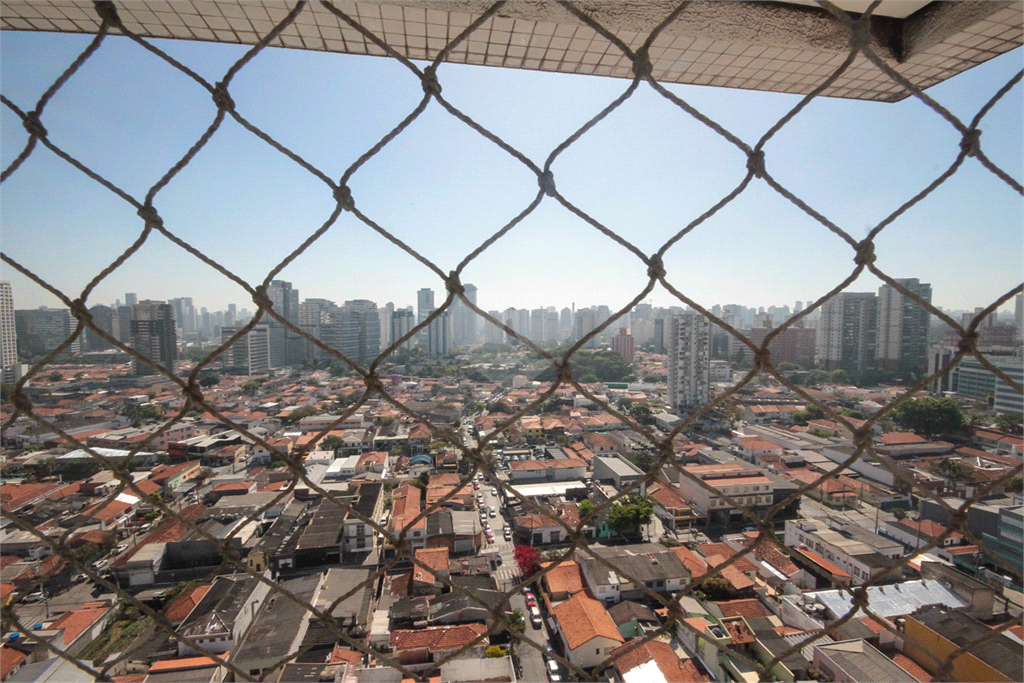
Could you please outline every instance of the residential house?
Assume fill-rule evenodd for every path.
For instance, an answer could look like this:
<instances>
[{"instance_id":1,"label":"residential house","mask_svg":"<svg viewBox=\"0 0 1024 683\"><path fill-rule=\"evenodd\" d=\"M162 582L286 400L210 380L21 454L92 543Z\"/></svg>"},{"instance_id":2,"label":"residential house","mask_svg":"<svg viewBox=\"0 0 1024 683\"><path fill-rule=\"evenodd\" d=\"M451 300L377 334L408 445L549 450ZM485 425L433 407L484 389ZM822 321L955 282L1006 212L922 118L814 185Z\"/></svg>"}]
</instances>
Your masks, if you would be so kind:
<instances>
[{"instance_id":1,"label":"residential house","mask_svg":"<svg viewBox=\"0 0 1024 683\"><path fill-rule=\"evenodd\" d=\"M583 592L553 607L552 612L556 622L558 636L561 640L563 653L571 663L583 669L591 669L609 656L613 650L625 641L603 604Z\"/></svg>"}]
</instances>

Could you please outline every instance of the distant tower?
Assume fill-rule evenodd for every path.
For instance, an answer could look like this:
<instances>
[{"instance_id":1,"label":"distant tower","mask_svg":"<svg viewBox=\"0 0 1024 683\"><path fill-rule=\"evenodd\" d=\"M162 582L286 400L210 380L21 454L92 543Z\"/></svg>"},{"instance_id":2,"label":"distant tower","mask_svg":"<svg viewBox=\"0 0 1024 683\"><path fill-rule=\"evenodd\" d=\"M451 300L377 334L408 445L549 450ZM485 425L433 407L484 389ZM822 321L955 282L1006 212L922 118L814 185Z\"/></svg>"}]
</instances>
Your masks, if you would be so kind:
<instances>
[{"instance_id":1,"label":"distant tower","mask_svg":"<svg viewBox=\"0 0 1024 683\"><path fill-rule=\"evenodd\" d=\"M138 298L136 293L125 293L125 306L135 306L138 302Z\"/></svg>"},{"instance_id":2,"label":"distant tower","mask_svg":"<svg viewBox=\"0 0 1024 683\"><path fill-rule=\"evenodd\" d=\"M635 352L635 344L633 336L629 334L628 328L620 328L619 333L612 337L612 350L620 355L629 363L633 363Z\"/></svg>"},{"instance_id":3,"label":"distant tower","mask_svg":"<svg viewBox=\"0 0 1024 683\"><path fill-rule=\"evenodd\" d=\"M1015 304L1014 317L1016 329L1016 334L1015 339L1020 340L1024 335L1024 294L1018 294L1015 298Z\"/></svg>"},{"instance_id":4,"label":"distant tower","mask_svg":"<svg viewBox=\"0 0 1024 683\"><path fill-rule=\"evenodd\" d=\"M173 309L167 302L146 300L138 303L132 308L130 323L131 347L157 364L162 366L173 374L177 373L177 344ZM134 374L138 376L157 374L156 370L144 363L133 361Z\"/></svg>"},{"instance_id":5,"label":"distant tower","mask_svg":"<svg viewBox=\"0 0 1024 683\"><path fill-rule=\"evenodd\" d=\"M417 324L419 324L435 311L434 301L434 291L428 288L423 288L417 292Z\"/></svg>"},{"instance_id":6,"label":"distant tower","mask_svg":"<svg viewBox=\"0 0 1024 683\"><path fill-rule=\"evenodd\" d=\"M1 281L0 286L0 370L4 370L18 364L17 349L17 336L12 288L9 281Z\"/></svg>"},{"instance_id":7,"label":"distant tower","mask_svg":"<svg viewBox=\"0 0 1024 683\"><path fill-rule=\"evenodd\" d=\"M854 376L874 369L876 365L878 317L878 299L874 293L841 292L823 304L818 334L819 357L826 371L841 369Z\"/></svg>"},{"instance_id":8,"label":"distant tower","mask_svg":"<svg viewBox=\"0 0 1024 683\"><path fill-rule=\"evenodd\" d=\"M877 359L879 368L903 372L925 372L928 362L928 338L930 314L927 309L888 284L883 284L878 291L878 308ZM931 284L922 283L917 278L895 280L904 288L930 303L932 296Z\"/></svg>"},{"instance_id":9,"label":"distant tower","mask_svg":"<svg viewBox=\"0 0 1024 683\"><path fill-rule=\"evenodd\" d=\"M668 390L670 407L680 413L692 413L706 405L709 399L710 384L709 321L702 315L692 312L688 312L681 315L674 315L670 318L667 332L668 358Z\"/></svg>"}]
</instances>

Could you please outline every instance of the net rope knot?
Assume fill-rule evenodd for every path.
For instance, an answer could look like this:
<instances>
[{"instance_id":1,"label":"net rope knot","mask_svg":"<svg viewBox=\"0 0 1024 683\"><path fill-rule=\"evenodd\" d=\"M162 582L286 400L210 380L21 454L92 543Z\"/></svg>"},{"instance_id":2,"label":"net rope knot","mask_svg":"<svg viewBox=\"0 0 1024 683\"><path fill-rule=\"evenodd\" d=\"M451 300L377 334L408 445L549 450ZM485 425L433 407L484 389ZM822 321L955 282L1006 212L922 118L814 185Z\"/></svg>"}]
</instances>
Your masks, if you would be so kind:
<instances>
[{"instance_id":1,"label":"net rope knot","mask_svg":"<svg viewBox=\"0 0 1024 683\"><path fill-rule=\"evenodd\" d=\"M748 155L747 166L748 171L758 178L762 178L766 175L765 166L765 156L763 150L758 149L750 152Z\"/></svg>"},{"instance_id":2,"label":"net rope knot","mask_svg":"<svg viewBox=\"0 0 1024 683\"><path fill-rule=\"evenodd\" d=\"M334 189L333 196L343 210L350 211L354 210L354 200L352 196L350 188L347 185L343 184Z\"/></svg>"},{"instance_id":3,"label":"net rope knot","mask_svg":"<svg viewBox=\"0 0 1024 683\"><path fill-rule=\"evenodd\" d=\"M656 280L665 277L666 272L661 255L656 254L650 257L647 273L649 277Z\"/></svg>"},{"instance_id":4,"label":"net rope knot","mask_svg":"<svg viewBox=\"0 0 1024 683\"><path fill-rule=\"evenodd\" d=\"M859 607L861 611L866 611L869 605L869 596L867 590L862 587L858 587L852 592L851 601L854 606Z\"/></svg>"},{"instance_id":5,"label":"net rope knot","mask_svg":"<svg viewBox=\"0 0 1024 683\"><path fill-rule=\"evenodd\" d=\"M364 376L364 383L369 392L376 392L382 395L385 393L384 388L379 376L375 373L370 373Z\"/></svg>"},{"instance_id":6,"label":"net rope knot","mask_svg":"<svg viewBox=\"0 0 1024 683\"><path fill-rule=\"evenodd\" d=\"M566 361L556 363L556 377L558 382L567 384L571 383L572 377L570 364Z\"/></svg>"},{"instance_id":7,"label":"net rope knot","mask_svg":"<svg viewBox=\"0 0 1024 683\"><path fill-rule=\"evenodd\" d=\"M862 449L866 449L874 443L874 434L872 429L868 428L862 428L856 431L853 436L853 440L855 448Z\"/></svg>"},{"instance_id":8,"label":"net rope knot","mask_svg":"<svg viewBox=\"0 0 1024 683\"><path fill-rule=\"evenodd\" d=\"M632 69L635 77L641 79L648 78L652 72L652 65L647 47L643 46L636 51L632 64Z\"/></svg>"},{"instance_id":9,"label":"net rope knot","mask_svg":"<svg viewBox=\"0 0 1024 683\"><path fill-rule=\"evenodd\" d=\"M855 263L859 266L867 266L874 262L876 258L874 251L874 246L873 242L869 240L859 243L855 257Z\"/></svg>"},{"instance_id":10,"label":"net rope knot","mask_svg":"<svg viewBox=\"0 0 1024 683\"><path fill-rule=\"evenodd\" d=\"M97 14L103 22L116 26L119 26L121 22L114 3L109 1L95 1L94 8Z\"/></svg>"},{"instance_id":11,"label":"net rope knot","mask_svg":"<svg viewBox=\"0 0 1024 683\"><path fill-rule=\"evenodd\" d=\"M22 392L19 387L13 394L11 398L14 408L21 413L28 414L32 412L32 402L28 395Z\"/></svg>"},{"instance_id":12,"label":"net rope knot","mask_svg":"<svg viewBox=\"0 0 1024 683\"><path fill-rule=\"evenodd\" d=\"M456 295L456 296L464 294L465 290L464 286L461 284L459 276L457 272L451 271L448 277L445 281L447 291Z\"/></svg>"},{"instance_id":13,"label":"net rope knot","mask_svg":"<svg viewBox=\"0 0 1024 683\"><path fill-rule=\"evenodd\" d=\"M977 329L962 336L960 341L958 344L958 349L966 354L973 355L976 351L976 345L979 338L979 334Z\"/></svg>"},{"instance_id":14,"label":"net rope knot","mask_svg":"<svg viewBox=\"0 0 1024 683\"><path fill-rule=\"evenodd\" d=\"M756 367L763 368L771 367L770 350L766 348L759 348L754 355L754 362Z\"/></svg>"},{"instance_id":15,"label":"net rope knot","mask_svg":"<svg viewBox=\"0 0 1024 683\"><path fill-rule=\"evenodd\" d=\"M552 171L548 170L544 170L538 177L538 184L542 191L548 196L555 196L556 191L554 179Z\"/></svg>"},{"instance_id":16,"label":"net rope knot","mask_svg":"<svg viewBox=\"0 0 1024 683\"><path fill-rule=\"evenodd\" d=\"M181 390L187 400L196 405L202 405L204 398L200 386L193 383L189 383Z\"/></svg>"},{"instance_id":17,"label":"net rope knot","mask_svg":"<svg viewBox=\"0 0 1024 683\"><path fill-rule=\"evenodd\" d=\"M214 102L220 110L233 111L235 107L235 104L229 93L226 85L222 82L217 82L212 93L212 98Z\"/></svg>"},{"instance_id":18,"label":"net rope knot","mask_svg":"<svg viewBox=\"0 0 1024 683\"><path fill-rule=\"evenodd\" d=\"M271 310L273 307L273 303L267 293L267 287L264 285L259 285L254 290L252 298L254 303L260 308L266 310Z\"/></svg>"},{"instance_id":19,"label":"net rope knot","mask_svg":"<svg viewBox=\"0 0 1024 683\"><path fill-rule=\"evenodd\" d=\"M23 121L23 124L27 132L31 135L38 138L43 138L47 137L48 133L47 129L41 123L38 112L34 111L30 111L25 114Z\"/></svg>"},{"instance_id":20,"label":"net rope knot","mask_svg":"<svg viewBox=\"0 0 1024 683\"><path fill-rule=\"evenodd\" d=\"M960 143L961 150L965 152L968 157L977 157L980 151L980 136L982 131L978 129L972 129L965 132Z\"/></svg>"},{"instance_id":21,"label":"net rope knot","mask_svg":"<svg viewBox=\"0 0 1024 683\"><path fill-rule=\"evenodd\" d=\"M92 322L92 316L85 304L81 299L75 299L69 307L71 315L77 319L87 323Z\"/></svg>"},{"instance_id":22,"label":"net rope knot","mask_svg":"<svg viewBox=\"0 0 1024 683\"><path fill-rule=\"evenodd\" d=\"M424 93L428 95L435 96L440 95L442 89L436 75L436 68L433 64L424 69L423 75L421 79L421 83Z\"/></svg>"},{"instance_id":23,"label":"net rope knot","mask_svg":"<svg viewBox=\"0 0 1024 683\"><path fill-rule=\"evenodd\" d=\"M163 224L162 219L153 205L147 204L140 208L137 213L145 222L147 226L160 228Z\"/></svg>"}]
</instances>

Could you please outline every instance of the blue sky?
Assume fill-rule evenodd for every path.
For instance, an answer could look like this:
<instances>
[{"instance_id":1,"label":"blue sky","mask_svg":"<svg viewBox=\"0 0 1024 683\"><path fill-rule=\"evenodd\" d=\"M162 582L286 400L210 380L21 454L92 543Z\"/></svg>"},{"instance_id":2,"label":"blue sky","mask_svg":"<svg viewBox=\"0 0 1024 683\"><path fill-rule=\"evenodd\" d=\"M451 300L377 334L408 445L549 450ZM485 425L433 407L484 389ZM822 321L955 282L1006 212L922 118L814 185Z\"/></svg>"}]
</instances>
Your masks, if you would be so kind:
<instances>
[{"instance_id":1,"label":"blue sky","mask_svg":"<svg viewBox=\"0 0 1024 683\"><path fill-rule=\"evenodd\" d=\"M649 253L734 188L745 175L745 157L737 149L644 84L627 102L558 157L553 166L557 187L572 203ZM352 176L350 187L360 210L446 271L533 201L536 177L522 164L433 103L409 128ZM776 179L857 239L947 168L959 150L954 128L914 98L889 104L817 98L766 145L766 166ZM154 200L169 229L254 284L327 219L335 204L326 185L228 118L209 144ZM51 101L42 118L52 141L139 199L215 119L216 109L205 89L128 40L112 36ZM237 75L229 90L243 115L335 179L415 107L423 94L416 76L393 60L268 48ZM818 298L854 269L850 246L756 179L739 198L674 246L664 259L671 283L702 304L781 305ZM933 302L951 310L986 305L1021 281L1021 197L971 158L947 184L884 230L876 240L879 266L893 277L917 277L933 284ZM73 296L138 236L143 224L132 207L39 145L31 158L2 186L2 250ZM547 197L535 212L466 268L462 279L479 287L478 302L485 309L628 303L646 284L646 268L636 257ZM629 85L621 80L445 64L438 71L444 97L537 163ZM415 290L430 286L442 300L444 285L436 275L346 212L322 239L280 273L307 297L415 304ZM129 290L144 298L193 297L196 306L254 308L243 290L157 233L145 246L95 290L89 303L111 303ZM89 36L4 32L1 48L3 94L26 111L88 42ZM751 145L799 100L796 96L700 87L667 86ZM928 93L965 121L1022 66L1020 48L932 88ZM985 153L1017 180L1021 179L1022 100L1020 85L991 110L981 125ZM158 41L161 47L214 83L245 50L243 46ZM5 265L1 276L12 281L17 309L56 304L53 297ZM28 135L5 106L0 119L4 167L22 150ZM881 282L864 274L849 291L874 291ZM679 303L659 286L647 300L656 305Z\"/></svg>"}]
</instances>

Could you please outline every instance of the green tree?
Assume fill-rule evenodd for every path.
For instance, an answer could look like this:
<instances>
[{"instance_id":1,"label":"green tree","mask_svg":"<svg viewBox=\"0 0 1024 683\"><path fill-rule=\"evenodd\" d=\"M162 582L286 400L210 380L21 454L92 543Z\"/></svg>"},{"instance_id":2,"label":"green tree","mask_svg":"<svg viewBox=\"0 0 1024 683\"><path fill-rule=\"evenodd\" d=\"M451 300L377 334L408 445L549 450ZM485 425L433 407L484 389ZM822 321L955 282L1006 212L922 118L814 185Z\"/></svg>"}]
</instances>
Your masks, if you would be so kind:
<instances>
[{"instance_id":1,"label":"green tree","mask_svg":"<svg viewBox=\"0 0 1024 683\"><path fill-rule=\"evenodd\" d=\"M492 645L487 647L485 651L485 658L502 658L506 657L508 653L505 649L496 645Z\"/></svg>"},{"instance_id":2,"label":"green tree","mask_svg":"<svg viewBox=\"0 0 1024 683\"><path fill-rule=\"evenodd\" d=\"M649 425L654 423L653 412L650 405L646 403L640 402L632 405L629 410L629 415L642 424Z\"/></svg>"},{"instance_id":3,"label":"green tree","mask_svg":"<svg viewBox=\"0 0 1024 683\"><path fill-rule=\"evenodd\" d=\"M344 441L341 437L333 435L329 435L320 442L320 449L325 450L333 451L344 445Z\"/></svg>"},{"instance_id":4,"label":"green tree","mask_svg":"<svg viewBox=\"0 0 1024 683\"><path fill-rule=\"evenodd\" d=\"M417 487L423 490L425 490L429 484L430 478L430 474L425 471L418 476L416 480L412 482L412 485Z\"/></svg>"},{"instance_id":5,"label":"green tree","mask_svg":"<svg viewBox=\"0 0 1024 683\"><path fill-rule=\"evenodd\" d=\"M712 601L729 600L735 597L736 591L732 584L726 579L717 573L705 580L701 586L702 592Z\"/></svg>"},{"instance_id":6,"label":"green tree","mask_svg":"<svg viewBox=\"0 0 1024 683\"><path fill-rule=\"evenodd\" d=\"M1018 413L1006 413L998 415L995 419L995 426L1003 431L1016 434L1022 434L1022 422L1024 422L1024 416Z\"/></svg>"},{"instance_id":7,"label":"green tree","mask_svg":"<svg viewBox=\"0 0 1024 683\"><path fill-rule=\"evenodd\" d=\"M610 528L620 535L625 536L637 536L641 526L650 523L653 513L653 501L648 495L630 494L624 500L613 505L609 511L606 522Z\"/></svg>"},{"instance_id":8,"label":"green tree","mask_svg":"<svg viewBox=\"0 0 1024 683\"><path fill-rule=\"evenodd\" d=\"M779 372L787 372L799 370L801 369L801 366L795 363L789 362L780 362L776 367Z\"/></svg>"},{"instance_id":9,"label":"green tree","mask_svg":"<svg viewBox=\"0 0 1024 683\"><path fill-rule=\"evenodd\" d=\"M506 621L507 627L520 633L524 633L526 629L526 625L523 613L520 609L513 609Z\"/></svg>"},{"instance_id":10,"label":"green tree","mask_svg":"<svg viewBox=\"0 0 1024 683\"><path fill-rule=\"evenodd\" d=\"M52 382L58 382L63 380L63 374L57 371L54 371L47 376L47 379Z\"/></svg>"},{"instance_id":11,"label":"green tree","mask_svg":"<svg viewBox=\"0 0 1024 683\"><path fill-rule=\"evenodd\" d=\"M208 387L217 385L221 380L221 375L214 373L204 375L199 379L199 383L201 387Z\"/></svg>"},{"instance_id":12,"label":"green tree","mask_svg":"<svg viewBox=\"0 0 1024 683\"><path fill-rule=\"evenodd\" d=\"M152 404L147 404L140 407L137 413L137 418L141 420L146 420L159 418L162 414L162 410L159 406Z\"/></svg>"},{"instance_id":13,"label":"green tree","mask_svg":"<svg viewBox=\"0 0 1024 683\"><path fill-rule=\"evenodd\" d=\"M897 521L902 520L907 517L908 512L905 508L901 507L896 507L891 509L891 514L895 517Z\"/></svg>"},{"instance_id":14,"label":"green tree","mask_svg":"<svg viewBox=\"0 0 1024 683\"><path fill-rule=\"evenodd\" d=\"M793 417L794 422L802 425L806 425L811 420L823 419L824 415L820 408L812 404L803 410L794 412Z\"/></svg>"},{"instance_id":15,"label":"green tree","mask_svg":"<svg viewBox=\"0 0 1024 683\"><path fill-rule=\"evenodd\" d=\"M258 393L263 383L261 380L253 380L248 382L247 382L241 386L241 390L244 394L252 396Z\"/></svg>"},{"instance_id":16,"label":"green tree","mask_svg":"<svg viewBox=\"0 0 1024 683\"><path fill-rule=\"evenodd\" d=\"M849 377L845 370L841 369L835 369L828 373L828 378L831 383L836 384L845 384L849 383Z\"/></svg>"},{"instance_id":17,"label":"green tree","mask_svg":"<svg viewBox=\"0 0 1024 683\"><path fill-rule=\"evenodd\" d=\"M586 515L593 511L597 507L594 503L588 499L584 499L584 500L580 502L578 506L581 517Z\"/></svg>"},{"instance_id":18,"label":"green tree","mask_svg":"<svg viewBox=\"0 0 1024 683\"><path fill-rule=\"evenodd\" d=\"M649 374L643 376L642 381L647 384L657 384L662 380L656 375Z\"/></svg>"},{"instance_id":19,"label":"green tree","mask_svg":"<svg viewBox=\"0 0 1024 683\"><path fill-rule=\"evenodd\" d=\"M957 483L967 481L971 479L973 474L973 469L961 461L945 457L933 466L933 471L947 477L950 481L952 487L955 488Z\"/></svg>"},{"instance_id":20,"label":"green tree","mask_svg":"<svg viewBox=\"0 0 1024 683\"><path fill-rule=\"evenodd\" d=\"M893 421L902 428L912 431L928 438L933 438L940 435L958 433L964 425L964 417L954 399L947 397L938 399L929 397L905 401L895 408L891 413Z\"/></svg>"},{"instance_id":21,"label":"green tree","mask_svg":"<svg viewBox=\"0 0 1024 683\"><path fill-rule=\"evenodd\" d=\"M1005 489L1008 491L1013 491L1019 493L1024 492L1024 479L1020 476L1015 476L1008 480L1005 485Z\"/></svg>"}]
</instances>

